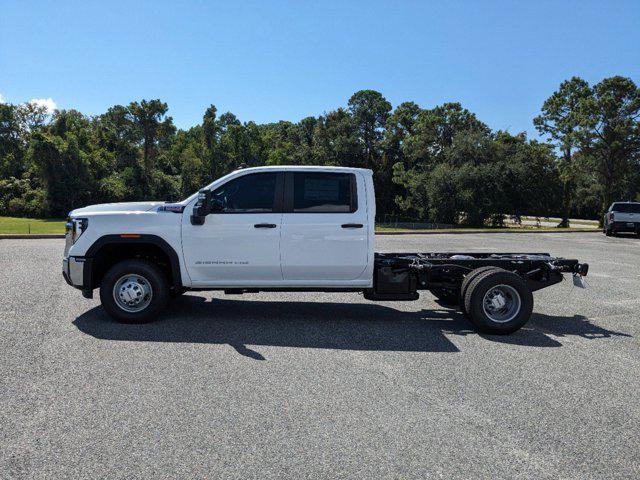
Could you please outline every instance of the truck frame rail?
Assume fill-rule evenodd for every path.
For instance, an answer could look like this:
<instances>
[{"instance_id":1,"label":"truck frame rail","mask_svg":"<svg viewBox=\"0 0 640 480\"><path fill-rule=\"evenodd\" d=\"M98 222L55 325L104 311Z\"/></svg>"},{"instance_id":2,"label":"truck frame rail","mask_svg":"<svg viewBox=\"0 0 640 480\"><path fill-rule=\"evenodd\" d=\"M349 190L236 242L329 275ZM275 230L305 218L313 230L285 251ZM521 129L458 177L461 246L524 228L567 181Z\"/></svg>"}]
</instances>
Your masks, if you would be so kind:
<instances>
[{"instance_id":1,"label":"truck frame rail","mask_svg":"<svg viewBox=\"0 0 640 480\"><path fill-rule=\"evenodd\" d=\"M429 290L453 297L458 295L464 278L473 271L493 267L515 273L525 281L532 292L561 282L564 274L570 274L584 276L588 274L588 264L579 262L578 260L552 256L548 253L519 253L439 252L437 253L375 253L374 287L364 292L366 297L373 300L412 300L418 298L418 290Z\"/></svg>"}]
</instances>

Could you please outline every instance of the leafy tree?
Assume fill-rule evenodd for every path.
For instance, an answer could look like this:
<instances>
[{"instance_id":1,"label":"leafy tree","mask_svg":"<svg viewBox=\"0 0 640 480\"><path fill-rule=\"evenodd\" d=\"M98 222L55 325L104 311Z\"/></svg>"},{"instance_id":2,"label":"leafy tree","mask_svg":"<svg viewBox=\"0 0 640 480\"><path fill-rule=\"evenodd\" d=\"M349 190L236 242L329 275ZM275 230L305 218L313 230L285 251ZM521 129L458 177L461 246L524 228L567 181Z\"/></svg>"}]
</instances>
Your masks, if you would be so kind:
<instances>
[{"instance_id":1,"label":"leafy tree","mask_svg":"<svg viewBox=\"0 0 640 480\"><path fill-rule=\"evenodd\" d=\"M580 140L584 155L590 159L596 173L601 190L601 213L602 215L613 201L624 198L633 198L638 191L638 184L632 181L640 166L640 90L631 79L619 76L605 79L593 87L593 96L585 102L585 126L581 130Z\"/></svg>"},{"instance_id":2,"label":"leafy tree","mask_svg":"<svg viewBox=\"0 0 640 480\"><path fill-rule=\"evenodd\" d=\"M132 102L128 107L128 115L133 126L133 130L142 146L143 152L143 161L145 178L148 184L150 184L151 175L155 167L155 164L158 153L158 148L168 146L175 131L171 117L165 117L168 110L167 104L157 100L143 100L139 102Z\"/></svg>"},{"instance_id":3,"label":"leafy tree","mask_svg":"<svg viewBox=\"0 0 640 480\"><path fill-rule=\"evenodd\" d=\"M0 211L10 215L17 216L43 217L49 215L47 200L47 194L46 189L39 185L36 179L26 176L23 178L18 178L12 177L0 179Z\"/></svg>"},{"instance_id":4,"label":"leafy tree","mask_svg":"<svg viewBox=\"0 0 640 480\"><path fill-rule=\"evenodd\" d=\"M380 149L380 144L383 134L384 126L392 108L390 103L378 92L373 90L361 90L352 95L348 102L349 110L354 122L358 136L363 148L363 166L376 170L376 164L381 154Z\"/></svg>"},{"instance_id":5,"label":"leafy tree","mask_svg":"<svg viewBox=\"0 0 640 480\"><path fill-rule=\"evenodd\" d=\"M297 139L295 133L295 124L285 121L259 126L261 142L266 152L266 164L271 165L287 165L299 163L297 158L294 158L299 145L296 145Z\"/></svg>"},{"instance_id":6,"label":"leafy tree","mask_svg":"<svg viewBox=\"0 0 640 480\"><path fill-rule=\"evenodd\" d=\"M387 160L386 163L392 165L398 162L404 163L403 145L406 139L414 135L416 122L421 111L420 107L416 104L412 102L404 102L397 107L387 119L385 127L383 146Z\"/></svg>"},{"instance_id":7,"label":"leafy tree","mask_svg":"<svg viewBox=\"0 0 640 480\"><path fill-rule=\"evenodd\" d=\"M561 183L558 175L556 157L551 145L534 141L527 141L526 134L512 135L506 132L497 132L492 145L493 156L500 169L497 173L500 178L499 187L502 192L499 205L501 213L511 215L519 221L521 216L526 215L547 216L556 211L561 203ZM494 217L498 224L501 219Z\"/></svg>"},{"instance_id":8,"label":"leafy tree","mask_svg":"<svg viewBox=\"0 0 640 480\"><path fill-rule=\"evenodd\" d=\"M361 165L360 146L356 126L350 115L346 110L340 108L319 117L315 131L314 158L320 165L347 166L357 166Z\"/></svg>"},{"instance_id":9,"label":"leafy tree","mask_svg":"<svg viewBox=\"0 0 640 480\"><path fill-rule=\"evenodd\" d=\"M542 107L542 113L534 119L534 124L540 133L548 136L555 145L562 153L559 169L560 176L563 186L562 219L558 227L568 227L572 201L573 192L576 182L576 167L573 161L573 156L579 145L579 134L586 121L584 108L586 102L591 96L592 92L587 82L578 77L573 77L569 80L562 82L558 90L545 101Z\"/></svg>"},{"instance_id":10,"label":"leafy tree","mask_svg":"<svg viewBox=\"0 0 640 480\"><path fill-rule=\"evenodd\" d=\"M11 176L18 177L23 175L26 171L25 157L31 135L42 128L48 116L45 107L39 106L33 103L27 103L19 105L0 103L0 177L5 178Z\"/></svg>"},{"instance_id":11,"label":"leafy tree","mask_svg":"<svg viewBox=\"0 0 640 480\"><path fill-rule=\"evenodd\" d=\"M383 156L380 170L378 174L381 178L381 183L386 186L378 193L379 197L378 202L380 211L387 213L397 213L399 205L395 202L395 198L400 196L404 193L401 185L392 181L393 175L393 165L400 163L406 168L407 164L403 150L404 142L414 134L415 124L421 111L420 107L412 102L404 102L397 107L387 119L382 142Z\"/></svg>"},{"instance_id":12,"label":"leafy tree","mask_svg":"<svg viewBox=\"0 0 640 480\"><path fill-rule=\"evenodd\" d=\"M206 110L203 119L203 134L205 146L207 150L212 151L214 150L218 139L218 133L220 126L216 119L217 108L213 105L210 105Z\"/></svg>"},{"instance_id":13,"label":"leafy tree","mask_svg":"<svg viewBox=\"0 0 640 480\"><path fill-rule=\"evenodd\" d=\"M226 112L220 116L219 123L219 128L222 133L226 132L230 126L241 126L241 123L233 113L229 112Z\"/></svg>"},{"instance_id":14,"label":"leafy tree","mask_svg":"<svg viewBox=\"0 0 640 480\"><path fill-rule=\"evenodd\" d=\"M16 177L22 174L24 147L24 134L17 109L14 105L8 104L0 103L0 161L0 174L2 178L7 178L11 176Z\"/></svg>"},{"instance_id":15,"label":"leafy tree","mask_svg":"<svg viewBox=\"0 0 640 480\"><path fill-rule=\"evenodd\" d=\"M29 151L29 155L45 185L47 193L48 213L54 216L65 216L69 205L80 205L88 203L91 197L89 187L86 157L80 149L77 139L72 132L63 138L46 133L36 133L32 139Z\"/></svg>"},{"instance_id":16,"label":"leafy tree","mask_svg":"<svg viewBox=\"0 0 640 480\"><path fill-rule=\"evenodd\" d=\"M457 169L463 168L466 173L475 172L474 167L485 162L491 153L488 149L491 143L490 130L470 112L457 103L449 103L427 110L420 110L412 124L411 134L404 137L402 145L403 162L394 164L393 181L403 187L403 193L395 198L401 209L412 215L417 215L426 220L431 216L439 221L454 223L460 220L476 223L480 221L478 215L463 210L464 206L477 208L471 204L467 192L468 188L460 183L462 178L457 175ZM440 186L433 182L440 182L445 173L452 176ZM472 164L468 167L464 166L468 163Z\"/></svg>"},{"instance_id":17,"label":"leafy tree","mask_svg":"<svg viewBox=\"0 0 640 480\"><path fill-rule=\"evenodd\" d=\"M454 137L458 134L466 134L476 133L488 135L490 131L488 127L477 119L475 115L457 103L447 103L432 109L420 111L413 127L414 133L404 141L403 151L408 169L416 164L424 167L442 161L446 149L452 145Z\"/></svg>"},{"instance_id":18,"label":"leafy tree","mask_svg":"<svg viewBox=\"0 0 640 480\"><path fill-rule=\"evenodd\" d=\"M217 110L214 105L210 105L205 112L203 117L202 132L205 150L203 154L208 163L209 176L213 179L222 175L223 168L220 149L220 135L222 128L221 122L217 118Z\"/></svg>"},{"instance_id":19,"label":"leafy tree","mask_svg":"<svg viewBox=\"0 0 640 480\"><path fill-rule=\"evenodd\" d=\"M297 147L294 153L294 164L313 165L315 161L314 157L315 133L318 121L315 117L304 117L296 127L294 131L294 143Z\"/></svg>"},{"instance_id":20,"label":"leafy tree","mask_svg":"<svg viewBox=\"0 0 640 480\"><path fill-rule=\"evenodd\" d=\"M139 159L138 144L138 135L135 127L130 117L126 106L117 105L108 109L106 113L99 115L94 121L94 125L97 145L113 154L116 164L116 169L121 169L129 167L136 169L143 169Z\"/></svg>"},{"instance_id":21,"label":"leafy tree","mask_svg":"<svg viewBox=\"0 0 640 480\"><path fill-rule=\"evenodd\" d=\"M220 115L213 104L205 110L201 123L186 130L175 129L166 104L157 99L112 106L103 114L91 118L71 109L49 113L35 104L0 104L0 214L44 216L65 214L71 209L91 203L147 199L173 199L186 196L242 164L250 166L273 164L358 166L373 169L379 217L400 212L430 222L501 225L506 215L577 215L594 216L613 199L637 197L640 187L638 112L638 90L630 79L615 77L603 81L591 89L580 79L567 80L545 103L535 125L553 144L530 141L525 135L493 132L472 113L456 102L424 109L412 102L403 102L393 111L389 102L378 92L369 89L354 93L346 107L295 122L283 121L268 124L242 123L230 111Z\"/></svg>"}]
</instances>

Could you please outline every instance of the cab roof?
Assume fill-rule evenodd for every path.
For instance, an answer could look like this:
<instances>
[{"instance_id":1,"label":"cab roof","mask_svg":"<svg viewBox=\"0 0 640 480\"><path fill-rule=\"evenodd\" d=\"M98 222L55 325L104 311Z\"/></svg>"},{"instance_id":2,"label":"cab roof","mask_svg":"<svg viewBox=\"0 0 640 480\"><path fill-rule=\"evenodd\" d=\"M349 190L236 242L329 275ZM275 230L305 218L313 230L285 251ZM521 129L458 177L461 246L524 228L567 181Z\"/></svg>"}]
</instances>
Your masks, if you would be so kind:
<instances>
[{"instance_id":1,"label":"cab roof","mask_svg":"<svg viewBox=\"0 0 640 480\"><path fill-rule=\"evenodd\" d=\"M372 170L368 169L351 167L331 166L319 166L297 165L285 165L283 166L265 166L253 167L239 168L233 171L236 172L240 171L244 172L257 171L268 171L272 170L281 171L327 171L350 172L359 172L365 174L373 174Z\"/></svg>"}]
</instances>

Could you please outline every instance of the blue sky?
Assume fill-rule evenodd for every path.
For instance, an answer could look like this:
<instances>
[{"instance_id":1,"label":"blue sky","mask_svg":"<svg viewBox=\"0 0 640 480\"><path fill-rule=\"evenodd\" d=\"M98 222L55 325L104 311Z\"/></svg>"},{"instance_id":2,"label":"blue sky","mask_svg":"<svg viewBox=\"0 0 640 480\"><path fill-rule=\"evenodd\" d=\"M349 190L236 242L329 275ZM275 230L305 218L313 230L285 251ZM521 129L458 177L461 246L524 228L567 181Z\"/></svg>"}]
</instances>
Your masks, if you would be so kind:
<instances>
[{"instance_id":1,"label":"blue sky","mask_svg":"<svg viewBox=\"0 0 640 480\"><path fill-rule=\"evenodd\" d=\"M640 1L514 1L494 2L330 1L192 2L134 1L27 2L9 0L0 7L0 93L6 102L18 103L32 99L52 99L59 108L75 108L87 114L101 114L111 105L158 97L169 104L169 113L179 127L185 128L200 122L205 108L212 103L221 111L232 111L243 121L297 120L343 106L354 91L369 88L379 90L395 106L410 99L427 108L448 101L459 101L494 129L534 132L531 119L562 80L578 75L593 83L613 74L625 75L640 84Z\"/></svg>"}]
</instances>

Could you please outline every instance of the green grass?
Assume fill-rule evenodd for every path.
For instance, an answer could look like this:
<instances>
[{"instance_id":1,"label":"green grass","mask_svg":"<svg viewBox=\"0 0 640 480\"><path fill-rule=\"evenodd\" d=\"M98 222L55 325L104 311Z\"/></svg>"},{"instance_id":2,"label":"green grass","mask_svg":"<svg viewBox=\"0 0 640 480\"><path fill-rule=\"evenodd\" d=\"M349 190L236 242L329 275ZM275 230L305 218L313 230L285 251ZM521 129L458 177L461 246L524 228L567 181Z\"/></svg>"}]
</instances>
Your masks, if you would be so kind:
<instances>
[{"instance_id":1,"label":"green grass","mask_svg":"<svg viewBox=\"0 0 640 480\"><path fill-rule=\"evenodd\" d=\"M37 219L8 217L0 217L0 234L65 234L65 220L61 219Z\"/></svg>"},{"instance_id":2,"label":"green grass","mask_svg":"<svg viewBox=\"0 0 640 480\"><path fill-rule=\"evenodd\" d=\"M517 227L493 228L458 228L436 229L414 229L387 227L376 226L376 233L423 233L427 232L432 233L440 233L444 234L449 233L480 232L528 232L544 230L545 231L561 232L566 231L589 231L589 229L579 228L564 228L546 227L524 226L525 225Z\"/></svg>"}]
</instances>

